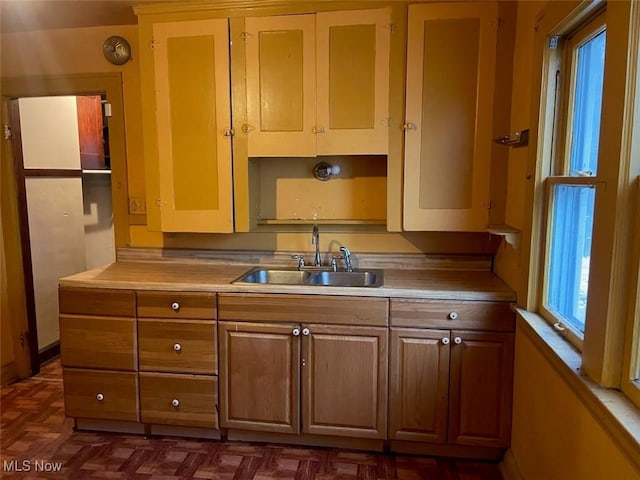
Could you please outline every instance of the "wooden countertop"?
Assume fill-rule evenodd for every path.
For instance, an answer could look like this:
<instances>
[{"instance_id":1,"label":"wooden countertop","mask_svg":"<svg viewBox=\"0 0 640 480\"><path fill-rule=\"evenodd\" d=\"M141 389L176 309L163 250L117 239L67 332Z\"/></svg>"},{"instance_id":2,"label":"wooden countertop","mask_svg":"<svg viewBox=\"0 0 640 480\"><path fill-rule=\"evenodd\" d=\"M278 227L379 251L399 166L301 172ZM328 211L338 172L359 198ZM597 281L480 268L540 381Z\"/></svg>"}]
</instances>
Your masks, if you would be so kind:
<instances>
[{"instance_id":1,"label":"wooden countertop","mask_svg":"<svg viewBox=\"0 0 640 480\"><path fill-rule=\"evenodd\" d=\"M246 265L231 265L184 263L118 262L112 264L63 278L58 282L62 286L147 290L272 293L316 294L383 297L488 301L516 301L515 293L499 278L493 272L466 270L428 270L384 269L384 286L379 288L273 285L238 285L230 283L253 267Z\"/></svg>"}]
</instances>

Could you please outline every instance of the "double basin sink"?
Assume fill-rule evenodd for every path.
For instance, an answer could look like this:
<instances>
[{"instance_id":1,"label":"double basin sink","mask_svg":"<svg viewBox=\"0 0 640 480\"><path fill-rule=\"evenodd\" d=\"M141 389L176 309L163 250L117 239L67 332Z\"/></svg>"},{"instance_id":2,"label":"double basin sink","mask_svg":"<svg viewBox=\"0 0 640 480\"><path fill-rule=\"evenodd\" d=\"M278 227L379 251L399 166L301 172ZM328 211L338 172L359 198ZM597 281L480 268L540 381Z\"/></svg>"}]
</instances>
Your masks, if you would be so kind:
<instances>
[{"instance_id":1,"label":"double basin sink","mask_svg":"<svg viewBox=\"0 0 640 480\"><path fill-rule=\"evenodd\" d=\"M274 268L256 267L251 270L232 283L237 284L264 284L310 286L362 287L379 287L383 285L383 270L375 269L344 271L320 270L303 270L283 268Z\"/></svg>"}]
</instances>

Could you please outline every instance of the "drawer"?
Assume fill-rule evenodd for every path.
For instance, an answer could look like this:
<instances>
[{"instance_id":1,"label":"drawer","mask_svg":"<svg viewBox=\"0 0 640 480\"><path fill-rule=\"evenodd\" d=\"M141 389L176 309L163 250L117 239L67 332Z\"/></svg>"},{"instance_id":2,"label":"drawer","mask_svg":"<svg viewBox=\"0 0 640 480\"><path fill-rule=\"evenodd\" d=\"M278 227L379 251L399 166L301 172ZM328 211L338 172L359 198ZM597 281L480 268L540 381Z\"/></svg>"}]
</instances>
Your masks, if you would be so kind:
<instances>
[{"instance_id":1,"label":"drawer","mask_svg":"<svg viewBox=\"0 0 640 480\"><path fill-rule=\"evenodd\" d=\"M202 319L216 319L216 293L177 292L139 292L137 294L137 309L138 317Z\"/></svg>"},{"instance_id":2,"label":"drawer","mask_svg":"<svg viewBox=\"0 0 640 480\"><path fill-rule=\"evenodd\" d=\"M218 428L218 381L216 376L201 376L176 374L140 373L141 421L147 423L212 428Z\"/></svg>"},{"instance_id":3,"label":"drawer","mask_svg":"<svg viewBox=\"0 0 640 480\"><path fill-rule=\"evenodd\" d=\"M217 334L215 321L195 320L181 320L139 319L138 327L139 369L147 371L197 373L213 374L217 373Z\"/></svg>"},{"instance_id":4,"label":"drawer","mask_svg":"<svg viewBox=\"0 0 640 480\"><path fill-rule=\"evenodd\" d=\"M59 312L62 314L81 314L90 315L113 316L135 317L136 313L135 298L135 292L131 290L101 289L74 287L59 287Z\"/></svg>"},{"instance_id":5,"label":"drawer","mask_svg":"<svg viewBox=\"0 0 640 480\"><path fill-rule=\"evenodd\" d=\"M392 299L390 308L391 326L398 327L434 328L459 329L475 329L505 331L513 331L515 327L515 315L507 302L455 301L423 300L405 299Z\"/></svg>"},{"instance_id":6,"label":"drawer","mask_svg":"<svg viewBox=\"0 0 640 480\"><path fill-rule=\"evenodd\" d=\"M63 375L65 409L66 415L71 417L133 421L138 421L138 405L137 374L132 372L119 372L64 368Z\"/></svg>"},{"instance_id":7,"label":"drawer","mask_svg":"<svg viewBox=\"0 0 640 480\"><path fill-rule=\"evenodd\" d=\"M60 315L60 342L62 365L66 367L75 367L120 370L136 370L137 363L136 332L136 322L134 318L70 315Z\"/></svg>"},{"instance_id":8,"label":"drawer","mask_svg":"<svg viewBox=\"0 0 640 480\"><path fill-rule=\"evenodd\" d=\"M388 300L384 298L313 295L245 294L218 294L219 320L262 322L260 321L302 323L384 326L388 326Z\"/></svg>"}]
</instances>

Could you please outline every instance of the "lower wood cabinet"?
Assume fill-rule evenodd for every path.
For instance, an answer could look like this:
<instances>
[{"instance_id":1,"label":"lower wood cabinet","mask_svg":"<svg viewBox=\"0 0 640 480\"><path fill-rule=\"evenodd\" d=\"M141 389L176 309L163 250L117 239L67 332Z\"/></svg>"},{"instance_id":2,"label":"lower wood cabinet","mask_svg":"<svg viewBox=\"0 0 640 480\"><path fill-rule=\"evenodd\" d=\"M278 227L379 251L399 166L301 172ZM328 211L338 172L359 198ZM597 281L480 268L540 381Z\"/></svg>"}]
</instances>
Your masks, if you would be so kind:
<instances>
[{"instance_id":1,"label":"lower wood cabinet","mask_svg":"<svg viewBox=\"0 0 640 480\"><path fill-rule=\"evenodd\" d=\"M217 345L216 322L204 320L177 320L140 318L138 322L139 367L141 371L176 372L212 374L217 373Z\"/></svg>"},{"instance_id":2,"label":"lower wood cabinet","mask_svg":"<svg viewBox=\"0 0 640 480\"><path fill-rule=\"evenodd\" d=\"M449 419L449 441L456 444L492 447L508 447L510 443L512 403L514 347L514 334L498 332L451 331L451 337Z\"/></svg>"},{"instance_id":3,"label":"lower wood cabinet","mask_svg":"<svg viewBox=\"0 0 640 480\"><path fill-rule=\"evenodd\" d=\"M387 358L387 329L378 327L351 327L347 326L283 323L221 322L219 326L220 337L221 426L226 428L294 434L303 433L324 435L382 439L386 437Z\"/></svg>"},{"instance_id":4,"label":"lower wood cabinet","mask_svg":"<svg viewBox=\"0 0 640 480\"><path fill-rule=\"evenodd\" d=\"M302 420L304 433L379 439L386 439L387 399L387 328L374 327L325 325L303 325L302 348Z\"/></svg>"},{"instance_id":5,"label":"lower wood cabinet","mask_svg":"<svg viewBox=\"0 0 640 480\"><path fill-rule=\"evenodd\" d=\"M63 368L63 376L65 407L66 415L71 417L107 420L138 421L138 375L134 372L105 371L70 368Z\"/></svg>"},{"instance_id":6,"label":"lower wood cabinet","mask_svg":"<svg viewBox=\"0 0 640 480\"><path fill-rule=\"evenodd\" d=\"M372 298L312 295L169 292L60 288L61 345L66 414L77 419L123 424L154 433L160 430L220 438L227 430L240 436L287 439L300 434L296 441L332 445L358 442L381 449L387 439L391 450L454 455L473 449L479 457L509 447L512 403L514 336L514 316L505 302L486 302Z\"/></svg>"},{"instance_id":7,"label":"lower wood cabinet","mask_svg":"<svg viewBox=\"0 0 640 480\"><path fill-rule=\"evenodd\" d=\"M139 418L138 405L138 386L137 367L135 291L129 290L60 287L59 292L59 314L61 361L63 372L65 411L67 416L79 418L138 422Z\"/></svg>"},{"instance_id":8,"label":"lower wood cabinet","mask_svg":"<svg viewBox=\"0 0 640 480\"><path fill-rule=\"evenodd\" d=\"M449 331L391 328L390 360L389 439L442 443L447 441L450 355Z\"/></svg>"},{"instance_id":9,"label":"lower wood cabinet","mask_svg":"<svg viewBox=\"0 0 640 480\"><path fill-rule=\"evenodd\" d=\"M211 293L201 292L146 291L137 293L139 379L140 383L140 419L145 424L218 429L218 401L216 295Z\"/></svg>"},{"instance_id":10,"label":"lower wood cabinet","mask_svg":"<svg viewBox=\"0 0 640 480\"><path fill-rule=\"evenodd\" d=\"M391 328L390 368L391 373L389 439L491 447L508 447L510 440L514 338L513 333Z\"/></svg>"},{"instance_id":11,"label":"lower wood cabinet","mask_svg":"<svg viewBox=\"0 0 640 480\"><path fill-rule=\"evenodd\" d=\"M300 370L300 327L293 324L280 324L220 321L219 325L220 351L219 365L220 377L220 419L221 427L259 431L295 434L300 433L300 404L299 400Z\"/></svg>"},{"instance_id":12,"label":"lower wood cabinet","mask_svg":"<svg viewBox=\"0 0 640 480\"><path fill-rule=\"evenodd\" d=\"M213 376L178 374L139 373L140 387L140 397L141 419L143 423L211 428L218 428L217 401L218 392L217 377Z\"/></svg>"}]
</instances>

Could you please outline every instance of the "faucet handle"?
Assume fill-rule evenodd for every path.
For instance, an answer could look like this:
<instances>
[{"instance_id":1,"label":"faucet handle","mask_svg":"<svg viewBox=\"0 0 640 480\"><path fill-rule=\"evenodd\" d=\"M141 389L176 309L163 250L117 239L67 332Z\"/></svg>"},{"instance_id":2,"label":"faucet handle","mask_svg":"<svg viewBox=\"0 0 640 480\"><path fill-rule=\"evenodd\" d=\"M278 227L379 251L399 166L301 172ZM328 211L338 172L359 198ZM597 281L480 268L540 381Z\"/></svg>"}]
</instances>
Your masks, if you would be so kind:
<instances>
[{"instance_id":1,"label":"faucet handle","mask_svg":"<svg viewBox=\"0 0 640 480\"><path fill-rule=\"evenodd\" d=\"M346 258L342 255L333 255L331 261L331 268L333 272L336 272L337 270L337 260L343 259Z\"/></svg>"},{"instance_id":2,"label":"faucet handle","mask_svg":"<svg viewBox=\"0 0 640 480\"><path fill-rule=\"evenodd\" d=\"M296 255L291 255L291 258L294 259L298 260L298 269L302 269L305 266L304 255L300 254L294 254Z\"/></svg>"}]
</instances>

